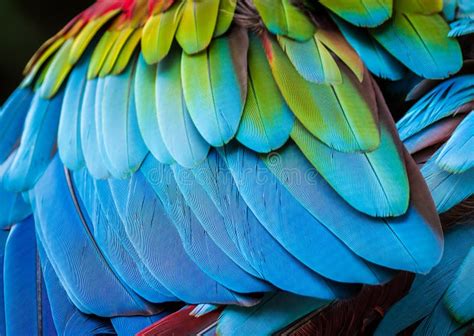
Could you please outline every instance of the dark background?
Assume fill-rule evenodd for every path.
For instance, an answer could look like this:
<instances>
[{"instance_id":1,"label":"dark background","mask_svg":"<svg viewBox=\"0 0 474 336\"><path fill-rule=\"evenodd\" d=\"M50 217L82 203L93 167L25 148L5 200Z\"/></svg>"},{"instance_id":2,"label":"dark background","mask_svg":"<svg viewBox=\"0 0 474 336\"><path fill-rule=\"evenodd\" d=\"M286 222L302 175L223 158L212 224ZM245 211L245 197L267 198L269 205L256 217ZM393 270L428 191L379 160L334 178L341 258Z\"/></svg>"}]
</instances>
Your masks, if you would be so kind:
<instances>
[{"instance_id":1,"label":"dark background","mask_svg":"<svg viewBox=\"0 0 474 336\"><path fill-rule=\"evenodd\" d=\"M0 33L0 106L8 96L22 80L22 71L28 60L44 41L61 29L66 23L81 11L89 6L94 0L0 0L0 20L1 24Z\"/></svg>"}]
</instances>

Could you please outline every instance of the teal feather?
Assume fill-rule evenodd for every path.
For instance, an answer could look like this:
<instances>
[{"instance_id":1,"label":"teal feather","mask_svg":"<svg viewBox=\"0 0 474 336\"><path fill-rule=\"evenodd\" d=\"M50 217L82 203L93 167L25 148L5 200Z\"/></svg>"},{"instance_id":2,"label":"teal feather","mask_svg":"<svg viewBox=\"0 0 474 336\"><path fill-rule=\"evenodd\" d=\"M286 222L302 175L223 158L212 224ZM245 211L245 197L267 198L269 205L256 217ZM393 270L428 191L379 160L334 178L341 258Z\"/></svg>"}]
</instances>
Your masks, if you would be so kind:
<instances>
[{"instance_id":1,"label":"teal feather","mask_svg":"<svg viewBox=\"0 0 474 336\"><path fill-rule=\"evenodd\" d=\"M455 174L463 173L474 168L474 114L472 110L463 120L455 130L452 135L437 155L436 162L442 169Z\"/></svg>"},{"instance_id":2,"label":"teal feather","mask_svg":"<svg viewBox=\"0 0 474 336\"><path fill-rule=\"evenodd\" d=\"M229 306L223 311L218 320L217 335L272 335L297 320L308 314L329 304L328 301L298 296L282 292L279 292L271 294L267 294L260 304L250 308L237 307Z\"/></svg>"},{"instance_id":3,"label":"teal feather","mask_svg":"<svg viewBox=\"0 0 474 336\"><path fill-rule=\"evenodd\" d=\"M31 189L41 176L51 160L51 153L54 151L62 101L64 92L60 91L53 99L49 100L42 98L36 93L27 115L23 131L18 149L8 169L3 176L3 184L5 189L13 191L23 191Z\"/></svg>"},{"instance_id":4,"label":"teal feather","mask_svg":"<svg viewBox=\"0 0 474 336\"><path fill-rule=\"evenodd\" d=\"M87 72L89 64L88 59L82 59L72 71L65 88L65 94L61 110L58 132L58 151L62 161L68 168L73 170L81 168L84 164L84 159L82 151L80 129L81 131L81 112L85 91L87 79Z\"/></svg>"},{"instance_id":5,"label":"teal feather","mask_svg":"<svg viewBox=\"0 0 474 336\"><path fill-rule=\"evenodd\" d=\"M192 121L185 103L181 81L181 62L177 48L174 48L166 58L158 64L156 83L156 99L158 119L161 134L164 142L168 150L177 163L185 167L190 168L196 165L206 157L210 147L197 130Z\"/></svg>"},{"instance_id":6,"label":"teal feather","mask_svg":"<svg viewBox=\"0 0 474 336\"><path fill-rule=\"evenodd\" d=\"M173 163L173 159L165 145L159 127L155 97L156 65L148 65L141 54L137 63L134 84L137 119L141 134L144 141L149 150L158 161L167 164Z\"/></svg>"},{"instance_id":7,"label":"teal feather","mask_svg":"<svg viewBox=\"0 0 474 336\"><path fill-rule=\"evenodd\" d=\"M392 14L392 0L321 0L320 2L325 6L345 20L356 26L371 27L379 26L387 20L391 18Z\"/></svg>"},{"instance_id":8,"label":"teal feather","mask_svg":"<svg viewBox=\"0 0 474 336\"><path fill-rule=\"evenodd\" d=\"M86 85L83 102L80 115L81 115L80 125L81 145L86 166L91 175L97 178L107 178L109 175L107 168L104 161L104 158L99 151L99 147L96 129L96 107L95 109L96 94L98 79L88 80Z\"/></svg>"},{"instance_id":9,"label":"teal feather","mask_svg":"<svg viewBox=\"0 0 474 336\"><path fill-rule=\"evenodd\" d=\"M214 147L219 147L229 142L234 136L237 131L243 110L247 92L247 53L248 39L246 30L233 29L231 33L223 37L214 39L210 46L204 52L194 55L189 55L183 50L181 61L181 73L184 96L189 113L196 127L205 140Z\"/></svg>"},{"instance_id":10,"label":"teal feather","mask_svg":"<svg viewBox=\"0 0 474 336\"><path fill-rule=\"evenodd\" d=\"M34 95L32 91L28 88L17 88L10 96L1 108L0 111L0 134L2 134L2 140L0 143L0 162L3 162L10 154L15 144L20 137L22 132L24 123Z\"/></svg>"},{"instance_id":11,"label":"teal feather","mask_svg":"<svg viewBox=\"0 0 474 336\"><path fill-rule=\"evenodd\" d=\"M124 178L129 176L138 169L145 157L148 151L143 141L138 127L136 110L135 106L134 83L135 62L132 61L124 72L119 75L109 76L105 77L101 106L102 126L102 135L105 148L107 155L116 171L111 172L115 178Z\"/></svg>"},{"instance_id":12,"label":"teal feather","mask_svg":"<svg viewBox=\"0 0 474 336\"><path fill-rule=\"evenodd\" d=\"M352 26L340 19L333 16L333 18L340 30L349 43L356 51L364 62L368 69L375 75L384 79L397 80L402 78L406 71L404 66L377 42L366 30Z\"/></svg>"}]
</instances>

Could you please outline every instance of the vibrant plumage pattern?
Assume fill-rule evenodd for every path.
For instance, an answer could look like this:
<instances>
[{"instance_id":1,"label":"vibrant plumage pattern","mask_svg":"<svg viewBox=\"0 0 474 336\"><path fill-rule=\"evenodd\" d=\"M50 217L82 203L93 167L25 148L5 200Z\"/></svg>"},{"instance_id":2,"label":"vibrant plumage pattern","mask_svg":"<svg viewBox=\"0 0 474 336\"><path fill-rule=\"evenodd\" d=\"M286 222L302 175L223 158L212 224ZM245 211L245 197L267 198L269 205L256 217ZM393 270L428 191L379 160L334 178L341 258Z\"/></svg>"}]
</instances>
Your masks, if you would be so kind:
<instances>
[{"instance_id":1,"label":"vibrant plumage pattern","mask_svg":"<svg viewBox=\"0 0 474 336\"><path fill-rule=\"evenodd\" d=\"M42 46L25 68L25 79L0 109L0 214L3 269L3 308L0 321L9 336L28 333L72 335L108 334L129 335L235 335L304 334L308 321L329 312L337 300L350 300L363 285L377 286L397 281L400 270L418 274L408 294L392 308L377 330L381 336L401 331L420 321L417 334L466 332L474 316L472 235L474 180L474 83L470 48L474 10L468 1L348 0L98 0ZM388 106L399 104L388 99L395 85L412 103L403 118L395 123ZM439 213L462 212L444 238ZM18 305L29 308L19 315ZM411 308L426 301L417 311Z\"/></svg>"}]
</instances>

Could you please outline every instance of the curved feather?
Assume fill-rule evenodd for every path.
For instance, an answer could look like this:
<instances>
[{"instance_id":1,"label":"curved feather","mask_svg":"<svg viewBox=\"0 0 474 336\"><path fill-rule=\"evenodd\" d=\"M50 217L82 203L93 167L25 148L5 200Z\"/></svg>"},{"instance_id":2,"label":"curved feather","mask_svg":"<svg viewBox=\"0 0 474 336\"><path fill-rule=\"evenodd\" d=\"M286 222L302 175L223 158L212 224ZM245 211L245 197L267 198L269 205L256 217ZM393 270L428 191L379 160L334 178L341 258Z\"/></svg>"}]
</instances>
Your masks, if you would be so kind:
<instances>
[{"instance_id":1,"label":"curved feather","mask_svg":"<svg viewBox=\"0 0 474 336\"><path fill-rule=\"evenodd\" d=\"M394 80L398 80L402 78L405 72L405 67L386 50L365 30L350 25L337 17L333 17L333 19L346 39L364 61L365 66L374 74L379 77Z\"/></svg>"},{"instance_id":2,"label":"curved feather","mask_svg":"<svg viewBox=\"0 0 474 336\"><path fill-rule=\"evenodd\" d=\"M356 26L371 27L379 26L385 21L389 19L392 15L392 4L393 0L319 0L322 4L341 17L345 20Z\"/></svg>"},{"instance_id":3,"label":"curved feather","mask_svg":"<svg viewBox=\"0 0 474 336\"><path fill-rule=\"evenodd\" d=\"M178 2L165 12L153 16L148 19L143 30L141 43L143 56L147 63L150 64L158 63L165 58L170 50L179 23L181 19L182 11L184 2Z\"/></svg>"},{"instance_id":4,"label":"curved feather","mask_svg":"<svg viewBox=\"0 0 474 336\"><path fill-rule=\"evenodd\" d=\"M314 34L315 28L313 24L305 14L289 0L254 0L253 3L257 10L267 29L274 34L279 35L284 35L297 40L302 41L309 39Z\"/></svg>"},{"instance_id":5,"label":"curved feather","mask_svg":"<svg viewBox=\"0 0 474 336\"><path fill-rule=\"evenodd\" d=\"M156 65L148 65L141 54L137 64L134 82L135 84L134 90L136 107L137 119L138 124L142 138L147 147L156 159L165 164L170 164L174 161L163 141L158 122L156 103L155 80L156 82Z\"/></svg>"},{"instance_id":6,"label":"curved feather","mask_svg":"<svg viewBox=\"0 0 474 336\"><path fill-rule=\"evenodd\" d=\"M462 56L460 47L457 41L448 37L449 27L443 19L438 15L429 16L418 14L396 12L392 20L385 25L375 28L371 32L372 36L386 49L412 71L421 76L427 78L444 78L458 71L462 65Z\"/></svg>"},{"instance_id":7,"label":"curved feather","mask_svg":"<svg viewBox=\"0 0 474 336\"><path fill-rule=\"evenodd\" d=\"M23 125L31 104L34 94L29 88L18 88L11 94L0 110L0 134L2 134L2 140L0 143L0 162L4 162L10 154L15 144L20 137L23 129Z\"/></svg>"},{"instance_id":8,"label":"curved feather","mask_svg":"<svg viewBox=\"0 0 474 336\"><path fill-rule=\"evenodd\" d=\"M81 128L81 112L85 91L87 78L86 73L89 65L89 61L83 60L73 69L66 85L64 99L62 104L61 113L58 130L58 150L61 160L68 168L73 170L81 168L84 164L84 159L82 151L80 130Z\"/></svg>"},{"instance_id":9,"label":"curved feather","mask_svg":"<svg viewBox=\"0 0 474 336\"><path fill-rule=\"evenodd\" d=\"M189 113L196 127L205 140L214 147L219 147L229 142L234 136L237 131L242 114L247 91L247 52L248 39L246 30L234 29L229 35L214 40L206 50L196 55L189 55L183 50L181 62L181 72L184 96Z\"/></svg>"},{"instance_id":10,"label":"curved feather","mask_svg":"<svg viewBox=\"0 0 474 336\"><path fill-rule=\"evenodd\" d=\"M54 56L46 71L44 79L39 90L41 96L46 99L50 99L57 93L63 82L69 73L72 68L73 64L69 63L68 57L72 49L73 45L73 39L69 39L64 42L60 48Z\"/></svg>"},{"instance_id":11,"label":"curved feather","mask_svg":"<svg viewBox=\"0 0 474 336\"><path fill-rule=\"evenodd\" d=\"M158 64L156 83L156 100L158 120L161 134L164 142L168 150L177 163L185 167L189 168L194 166L205 158L209 150L209 146L199 133L192 121L186 106L181 83L181 79L180 58L176 47L163 61Z\"/></svg>"},{"instance_id":12,"label":"curved feather","mask_svg":"<svg viewBox=\"0 0 474 336\"><path fill-rule=\"evenodd\" d=\"M13 224L21 221L28 217L31 213L31 209L30 204L26 203L21 193L14 193L6 191L0 186L0 229L6 228Z\"/></svg>"},{"instance_id":13,"label":"curved feather","mask_svg":"<svg viewBox=\"0 0 474 336\"><path fill-rule=\"evenodd\" d=\"M463 120L455 130L450 138L437 155L436 162L440 167L449 172L457 174L462 173L474 168L474 113L470 112Z\"/></svg>"},{"instance_id":14,"label":"curved feather","mask_svg":"<svg viewBox=\"0 0 474 336\"><path fill-rule=\"evenodd\" d=\"M94 79L92 80L88 80L86 84L80 116L80 127L81 145L85 163L88 170L94 178L108 178L109 173L105 164L104 158L99 151L99 147L96 129L96 121L95 121L97 112L95 108L98 79Z\"/></svg>"},{"instance_id":15,"label":"curved feather","mask_svg":"<svg viewBox=\"0 0 474 336\"><path fill-rule=\"evenodd\" d=\"M183 2L182 17L179 26L176 32L176 39L186 53L191 54L197 53L207 48L210 43L214 33L216 26L220 0L186 0Z\"/></svg>"},{"instance_id":16,"label":"curved feather","mask_svg":"<svg viewBox=\"0 0 474 336\"><path fill-rule=\"evenodd\" d=\"M56 95L53 99L49 100L42 98L37 92L32 102L26 118L23 131L18 149L8 169L3 176L3 184L5 189L13 191L24 191L33 187L36 182L41 176L51 160L51 154L54 150L55 145L63 95L63 91Z\"/></svg>"},{"instance_id":17,"label":"curved feather","mask_svg":"<svg viewBox=\"0 0 474 336\"><path fill-rule=\"evenodd\" d=\"M215 29L213 37L218 37L226 33L229 28L233 22L234 14L237 4L237 0L220 0L219 5L219 10Z\"/></svg>"},{"instance_id":18,"label":"curved feather","mask_svg":"<svg viewBox=\"0 0 474 336\"><path fill-rule=\"evenodd\" d=\"M369 102L365 100L361 91L363 90L356 79L351 78L351 74L347 74L343 71L343 83L338 85L315 84L303 80L291 64L275 41L266 35L262 42L265 48L274 78L287 103L299 121L315 136L329 146L337 150L346 152L355 151L366 151L376 149L380 142L379 134L373 112Z\"/></svg>"},{"instance_id":19,"label":"curved feather","mask_svg":"<svg viewBox=\"0 0 474 336\"><path fill-rule=\"evenodd\" d=\"M135 104L134 85L134 79L135 65L133 61L124 73L117 76L109 76L105 78L101 108L102 112L102 135L106 153L117 172L112 172L116 178L123 178L128 176L137 170L144 159L148 151L142 139L138 126Z\"/></svg>"},{"instance_id":20,"label":"curved feather","mask_svg":"<svg viewBox=\"0 0 474 336\"><path fill-rule=\"evenodd\" d=\"M294 117L286 104L277 87L272 77L271 70L266 60L264 51L255 35L250 38L250 46L248 58L248 93L241 122L236 137L238 141L254 151L266 153L281 147L288 139L294 121Z\"/></svg>"}]
</instances>

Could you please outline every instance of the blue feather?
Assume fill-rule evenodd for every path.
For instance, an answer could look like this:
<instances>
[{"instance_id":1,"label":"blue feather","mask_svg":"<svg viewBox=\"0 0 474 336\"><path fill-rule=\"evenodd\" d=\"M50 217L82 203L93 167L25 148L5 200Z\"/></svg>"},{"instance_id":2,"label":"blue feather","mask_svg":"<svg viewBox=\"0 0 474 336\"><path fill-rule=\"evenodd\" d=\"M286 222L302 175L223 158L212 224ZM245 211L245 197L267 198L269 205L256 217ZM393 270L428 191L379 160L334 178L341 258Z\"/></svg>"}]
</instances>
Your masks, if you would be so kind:
<instances>
[{"instance_id":1,"label":"blue feather","mask_svg":"<svg viewBox=\"0 0 474 336\"><path fill-rule=\"evenodd\" d=\"M462 173L474 168L474 114L472 110L463 120L455 130L450 138L437 155L436 162L440 167L449 172L457 174Z\"/></svg>"},{"instance_id":2,"label":"blue feather","mask_svg":"<svg viewBox=\"0 0 474 336\"><path fill-rule=\"evenodd\" d=\"M334 16L332 16L338 27L351 46L354 48L370 71L377 76L385 79L398 80L402 78L406 71L405 67L379 44L373 37L368 34L367 30L355 27L348 24L342 20Z\"/></svg>"},{"instance_id":3,"label":"blue feather","mask_svg":"<svg viewBox=\"0 0 474 336\"><path fill-rule=\"evenodd\" d=\"M410 109L405 115L397 124L401 139L405 140L411 136L443 118L453 115L464 105L470 103L474 96L474 75L462 75L442 82L422 98L414 105Z\"/></svg>"},{"instance_id":4,"label":"blue feather","mask_svg":"<svg viewBox=\"0 0 474 336\"><path fill-rule=\"evenodd\" d=\"M242 293L258 292L267 287L241 269L217 246L193 212L200 211L210 212L217 210L207 208L205 203L200 201L202 197L199 193L198 184L194 181L192 173L174 164L172 171L170 167L160 165L155 159L149 158L144 165L141 170L145 176L148 176L151 169L155 183L150 184L161 201L169 217L173 222L181 238L183 246L190 257L206 274L229 289Z\"/></svg>"},{"instance_id":5,"label":"blue feather","mask_svg":"<svg viewBox=\"0 0 474 336\"><path fill-rule=\"evenodd\" d=\"M474 194L474 168L472 168L463 173L453 174L441 168L436 162L438 153L435 154L421 169L421 171L431 192L433 198L439 213L445 212L473 194Z\"/></svg>"},{"instance_id":6,"label":"blue feather","mask_svg":"<svg viewBox=\"0 0 474 336\"><path fill-rule=\"evenodd\" d=\"M84 314L77 309L72 303L57 276L41 244L38 244L38 250L41 261L41 267L46 289L50 303L53 322L58 335L74 335L81 336L115 334L109 320L104 319Z\"/></svg>"},{"instance_id":7,"label":"blue feather","mask_svg":"<svg viewBox=\"0 0 474 336\"><path fill-rule=\"evenodd\" d=\"M4 291L6 334L11 335L26 335L37 334L54 335L56 334L53 324L46 293L43 286L43 282L40 270L36 247L35 224L31 216L29 218L13 226L8 237L5 248L4 273Z\"/></svg>"},{"instance_id":8,"label":"blue feather","mask_svg":"<svg viewBox=\"0 0 474 336\"><path fill-rule=\"evenodd\" d=\"M329 299L345 295L344 291L335 283L318 275L306 267L295 258L280 244L269 233L253 213L240 195L231 173L224 160L215 152L211 152L207 160L194 169L194 175L201 185L209 195L217 208L212 213L218 213L224 218L224 223L218 226L224 226L229 236L250 265L257 271L257 276L284 290L303 295ZM217 216L216 224L221 220ZM205 206L210 208L211 204Z\"/></svg>"},{"instance_id":9,"label":"blue feather","mask_svg":"<svg viewBox=\"0 0 474 336\"><path fill-rule=\"evenodd\" d=\"M161 134L166 147L177 163L187 168L191 168L201 161L206 157L209 150L209 145L202 137L194 125L187 109L184 99L181 78L181 64L179 54L177 48L174 48L166 58L158 64L156 83L156 99L158 120Z\"/></svg>"},{"instance_id":10,"label":"blue feather","mask_svg":"<svg viewBox=\"0 0 474 336\"><path fill-rule=\"evenodd\" d=\"M81 111L83 103L87 79L87 72L89 64L88 59L84 58L74 68L71 73L65 89L65 94L62 106L58 132L58 151L62 161L68 168L73 170L81 168L84 164L84 159L82 151L80 129Z\"/></svg>"},{"instance_id":11,"label":"blue feather","mask_svg":"<svg viewBox=\"0 0 474 336\"><path fill-rule=\"evenodd\" d=\"M6 330L5 312L4 295L4 260L6 243L9 233L9 231L4 230L0 230L0 271L1 269L0 276L0 290L0 305L0 334L5 336Z\"/></svg>"},{"instance_id":12,"label":"blue feather","mask_svg":"<svg viewBox=\"0 0 474 336\"><path fill-rule=\"evenodd\" d=\"M138 126L135 104L134 86L135 66L136 62L131 61L126 70L118 76L105 76L102 100L101 104L102 130L100 134L103 138L106 152L112 164L117 170L117 172L112 172L115 178L125 178L129 176L139 168L148 151L142 139Z\"/></svg>"},{"instance_id":13,"label":"blue feather","mask_svg":"<svg viewBox=\"0 0 474 336\"><path fill-rule=\"evenodd\" d=\"M170 164L174 161L164 143L159 127L157 116L155 92L156 70L156 65L148 65L144 59L141 53L137 65L135 77L135 89L137 119L141 134L146 145L155 158L161 162L166 164Z\"/></svg>"},{"instance_id":14,"label":"blue feather","mask_svg":"<svg viewBox=\"0 0 474 336\"><path fill-rule=\"evenodd\" d=\"M436 318L430 318L430 316L442 316L444 308L437 308L444 293L455 278L456 272L460 265L472 246L474 238L474 227L471 225L458 226L446 234L445 241L445 249L444 254L439 264L427 275L418 275L415 280L408 294L394 305L389 310L379 325L375 333L376 336L389 335L394 335L420 320L427 318L431 320L423 323L437 323ZM444 322L440 321L440 323L445 324Z\"/></svg>"},{"instance_id":15,"label":"blue feather","mask_svg":"<svg viewBox=\"0 0 474 336\"><path fill-rule=\"evenodd\" d=\"M174 295L185 302L194 303L206 302L221 303L240 302L245 300L236 294L223 287L203 273L186 254L177 231L167 214L162 204L141 172L136 172L129 181L110 180L110 184L115 203L125 225L125 229L129 238L141 259L156 278Z\"/></svg>"},{"instance_id":16,"label":"blue feather","mask_svg":"<svg viewBox=\"0 0 474 336\"><path fill-rule=\"evenodd\" d=\"M330 302L316 299L298 296L282 292L279 293L267 294L260 304L250 308L246 308L229 306L223 312L219 318L216 334L228 336L235 335L272 335L288 325L313 311L322 308Z\"/></svg>"},{"instance_id":17,"label":"blue feather","mask_svg":"<svg viewBox=\"0 0 474 336\"><path fill-rule=\"evenodd\" d=\"M272 236L278 241L292 254L310 268L324 276L337 281L374 284L386 281L390 277L386 270L368 262L356 255L315 218L298 202L292 196L268 169L263 162L256 154L245 149L241 146L227 146L221 153L225 159L242 197L255 215ZM278 155L274 159L279 160Z\"/></svg>"},{"instance_id":18,"label":"blue feather","mask_svg":"<svg viewBox=\"0 0 474 336\"><path fill-rule=\"evenodd\" d=\"M451 23L450 26L451 29L448 35L450 37L457 37L467 35L474 33L474 18L470 17L466 17L457 20Z\"/></svg>"},{"instance_id":19,"label":"blue feather","mask_svg":"<svg viewBox=\"0 0 474 336\"><path fill-rule=\"evenodd\" d=\"M82 106L81 111L80 128L81 142L82 150L87 168L94 178L107 178L109 175L107 168L104 161L104 157L100 154L98 140L96 130L96 123L95 119L96 111L95 105L98 80L96 79L87 81Z\"/></svg>"},{"instance_id":20,"label":"blue feather","mask_svg":"<svg viewBox=\"0 0 474 336\"><path fill-rule=\"evenodd\" d=\"M77 203L70 189L65 171L58 158L55 158L40 181L36 185L33 194L33 205L36 222L36 232L54 269L66 291L73 302L83 313L93 313L103 317L135 313L150 314L155 309L130 290L110 267L95 241L90 228L86 223L90 222Z\"/></svg>"},{"instance_id":21,"label":"blue feather","mask_svg":"<svg viewBox=\"0 0 474 336\"><path fill-rule=\"evenodd\" d=\"M28 88L18 88L9 97L0 110L0 134L2 134L2 140L0 143L0 162L3 162L7 158L22 132L24 122L33 98L33 92Z\"/></svg>"},{"instance_id":22,"label":"blue feather","mask_svg":"<svg viewBox=\"0 0 474 336\"><path fill-rule=\"evenodd\" d=\"M138 294L149 301L154 302L164 302L173 300L171 294L158 282L151 276L131 245L126 234L120 218L116 211L111 194L106 181L94 181L90 176L85 169L84 169L73 174L74 183L82 202L87 210L93 229L93 234L98 246L107 258L109 263L125 283Z\"/></svg>"},{"instance_id":23,"label":"blue feather","mask_svg":"<svg viewBox=\"0 0 474 336\"><path fill-rule=\"evenodd\" d=\"M31 209L30 205L26 203L24 199L20 193L13 193L5 191L0 184L0 229L7 227L13 224L21 221L27 217L31 214Z\"/></svg>"},{"instance_id":24,"label":"blue feather","mask_svg":"<svg viewBox=\"0 0 474 336\"><path fill-rule=\"evenodd\" d=\"M133 336L137 335L137 333L153 324L154 323L169 315L169 312L165 311L152 316L141 316L119 317L115 317L111 319L114 328L118 336Z\"/></svg>"},{"instance_id":25,"label":"blue feather","mask_svg":"<svg viewBox=\"0 0 474 336\"><path fill-rule=\"evenodd\" d=\"M57 130L63 96L63 90L52 99L48 100L43 98L37 93L34 98L25 121L24 130L21 139L20 145L8 169L3 177L3 182L5 189L12 191L24 191L32 188L37 181L41 176L51 160L51 153L53 152L56 141Z\"/></svg>"},{"instance_id":26,"label":"blue feather","mask_svg":"<svg viewBox=\"0 0 474 336\"><path fill-rule=\"evenodd\" d=\"M305 158L295 145L291 143L280 151L277 158L263 158L266 166L301 204L305 208L353 251L365 259L376 264L395 269L402 269L414 272L427 272L438 262L442 249L439 236L434 232L427 221L417 209L413 200L406 214L399 218L376 218L365 215L349 206L329 185ZM422 190L415 190L411 192L420 194Z\"/></svg>"}]
</instances>

